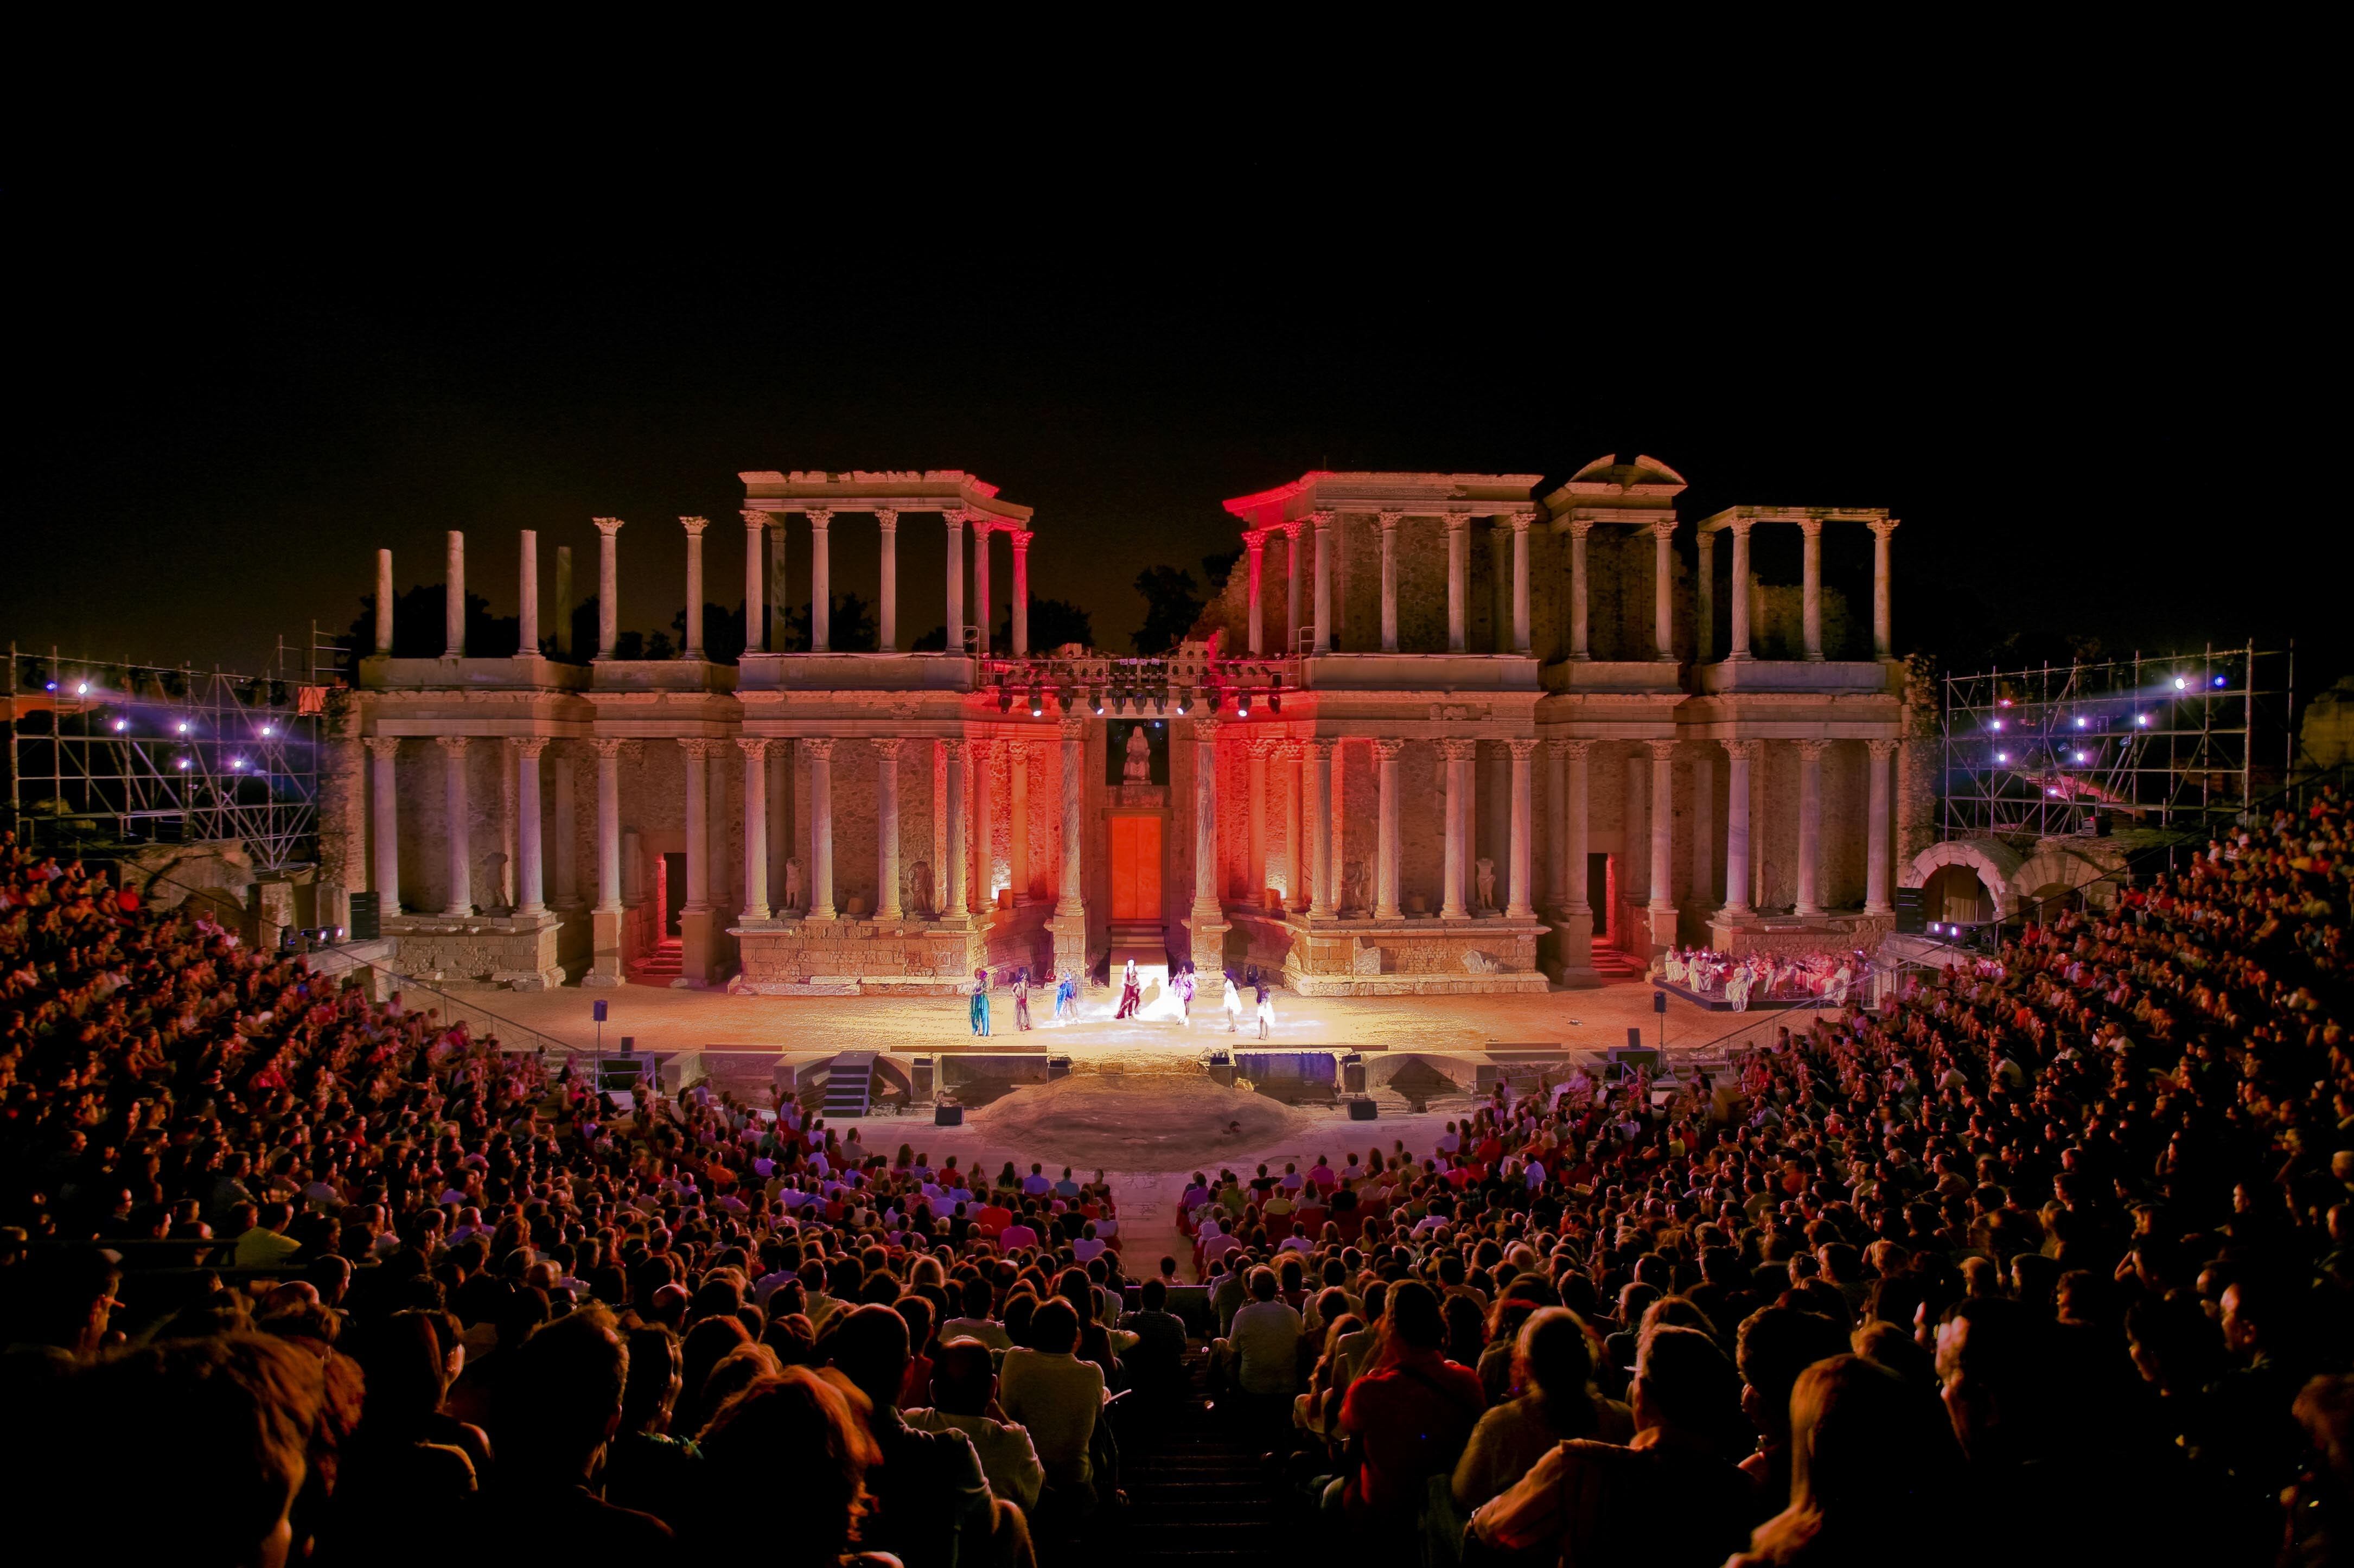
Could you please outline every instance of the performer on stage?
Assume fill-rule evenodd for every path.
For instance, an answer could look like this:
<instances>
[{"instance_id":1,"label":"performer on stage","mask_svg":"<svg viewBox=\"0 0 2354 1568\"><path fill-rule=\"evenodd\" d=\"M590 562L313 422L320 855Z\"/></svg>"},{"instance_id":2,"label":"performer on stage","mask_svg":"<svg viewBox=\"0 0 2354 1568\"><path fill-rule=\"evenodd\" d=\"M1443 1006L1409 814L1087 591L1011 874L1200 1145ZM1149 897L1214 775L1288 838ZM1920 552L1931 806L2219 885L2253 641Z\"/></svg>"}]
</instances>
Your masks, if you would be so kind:
<instances>
[{"instance_id":1,"label":"performer on stage","mask_svg":"<svg viewBox=\"0 0 2354 1568\"><path fill-rule=\"evenodd\" d=\"M1123 971L1121 995L1115 1019L1125 1019L1134 1016L1140 1004L1140 983L1135 961L1131 959L1126 961Z\"/></svg>"},{"instance_id":2,"label":"performer on stage","mask_svg":"<svg viewBox=\"0 0 2354 1568\"><path fill-rule=\"evenodd\" d=\"M1028 1031L1033 1027L1029 1013L1029 998L1030 991L1028 970L1025 967L1017 969L1013 989L1017 1032Z\"/></svg>"},{"instance_id":3,"label":"performer on stage","mask_svg":"<svg viewBox=\"0 0 2354 1568\"><path fill-rule=\"evenodd\" d=\"M1195 993L1195 981L1193 967L1189 962L1173 982L1179 1002L1181 1026L1190 1029L1190 1011Z\"/></svg>"},{"instance_id":4,"label":"performer on stage","mask_svg":"<svg viewBox=\"0 0 2354 1568\"><path fill-rule=\"evenodd\" d=\"M986 1037L990 1035L991 1011L988 970L984 968L976 969L970 991L970 1014L971 1032L975 1036Z\"/></svg>"},{"instance_id":5,"label":"performer on stage","mask_svg":"<svg viewBox=\"0 0 2354 1568\"><path fill-rule=\"evenodd\" d=\"M1063 1022L1075 1021L1075 1006L1077 985L1077 971L1066 969L1060 977L1055 994L1055 1016Z\"/></svg>"},{"instance_id":6,"label":"performer on stage","mask_svg":"<svg viewBox=\"0 0 2354 1568\"><path fill-rule=\"evenodd\" d=\"M1271 1000L1271 990L1262 975L1256 987L1256 1011L1259 1039L1268 1039L1273 1017Z\"/></svg>"},{"instance_id":7,"label":"performer on stage","mask_svg":"<svg viewBox=\"0 0 2354 1568\"><path fill-rule=\"evenodd\" d=\"M1235 977L1231 969L1224 972L1222 1005L1227 1020L1227 1033L1237 1033L1242 1005Z\"/></svg>"}]
</instances>

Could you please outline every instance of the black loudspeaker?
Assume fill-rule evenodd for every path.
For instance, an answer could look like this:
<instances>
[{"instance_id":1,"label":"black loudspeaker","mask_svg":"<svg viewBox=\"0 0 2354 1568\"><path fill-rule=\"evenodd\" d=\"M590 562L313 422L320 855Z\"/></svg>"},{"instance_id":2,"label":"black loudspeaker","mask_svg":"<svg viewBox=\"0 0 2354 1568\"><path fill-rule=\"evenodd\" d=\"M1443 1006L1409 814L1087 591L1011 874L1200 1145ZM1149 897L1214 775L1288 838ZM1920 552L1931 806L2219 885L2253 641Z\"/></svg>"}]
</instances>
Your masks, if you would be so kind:
<instances>
[{"instance_id":1,"label":"black loudspeaker","mask_svg":"<svg viewBox=\"0 0 2354 1568\"><path fill-rule=\"evenodd\" d=\"M1920 887L1900 887L1893 890L1892 900L1894 916L1894 929L1897 934L1921 935L1925 933L1925 923L1924 889Z\"/></svg>"},{"instance_id":2,"label":"black loudspeaker","mask_svg":"<svg viewBox=\"0 0 2354 1568\"><path fill-rule=\"evenodd\" d=\"M958 1104L940 1104L935 1107L935 1126L939 1127L960 1127L963 1124L964 1107Z\"/></svg>"},{"instance_id":3,"label":"black loudspeaker","mask_svg":"<svg viewBox=\"0 0 2354 1568\"><path fill-rule=\"evenodd\" d=\"M1378 1111L1377 1104L1369 1098L1360 1097L1348 1100L1348 1118L1352 1121L1370 1121L1377 1118Z\"/></svg>"},{"instance_id":4,"label":"black loudspeaker","mask_svg":"<svg viewBox=\"0 0 2354 1568\"><path fill-rule=\"evenodd\" d=\"M381 897L376 892L349 894L348 927L349 939L355 942L377 940L381 936Z\"/></svg>"},{"instance_id":5,"label":"black loudspeaker","mask_svg":"<svg viewBox=\"0 0 2354 1568\"><path fill-rule=\"evenodd\" d=\"M1047 1075L1049 1081L1060 1080L1070 1075L1073 1059L1066 1055L1050 1055L1047 1060Z\"/></svg>"},{"instance_id":6,"label":"black loudspeaker","mask_svg":"<svg viewBox=\"0 0 2354 1568\"><path fill-rule=\"evenodd\" d=\"M1628 1030L1628 1044L1626 1049L1632 1051L1639 1051L1643 1049L1640 1027L1629 1026Z\"/></svg>"}]
</instances>

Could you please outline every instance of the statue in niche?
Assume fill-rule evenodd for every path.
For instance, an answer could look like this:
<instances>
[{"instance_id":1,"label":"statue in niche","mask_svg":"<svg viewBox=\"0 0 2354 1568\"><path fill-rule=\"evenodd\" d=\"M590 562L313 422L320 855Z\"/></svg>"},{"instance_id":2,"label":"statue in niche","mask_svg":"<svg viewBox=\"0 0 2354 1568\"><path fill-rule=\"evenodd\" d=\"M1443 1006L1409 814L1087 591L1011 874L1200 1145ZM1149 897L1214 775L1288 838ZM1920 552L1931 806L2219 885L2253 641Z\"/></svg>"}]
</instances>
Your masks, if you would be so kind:
<instances>
[{"instance_id":1,"label":"statue in niche","mask_svg":"<svg viewBox=\"0 0 2354 1568\"><path fill-rule=\"evenodd\" d=\"M1343 912L1362 912L1365 906L1366 887L1371 867L1368 862L1344 862L1341 905Z\"/></svg>"},{"instance_id":2,"label":"statue in niche","mask_svg":"<svg viewBox=\"0 0 2354 1568\"><path fill-rule=\"evenodd\" d=\"M929 916L938 913L934 900L935 892L933 874L928 861L919 860L914 863L908 875L909 901L912 911L918 916Z\"/></svg>"},{"instance_id":3,"label":"statue in niche","mask_svg":"<svg viewBox=\"0 0 2354 1568\"><path fill-rule=\"evenodd\" d=\"M787 859L785 869L785 893L784 906L787 910L798 912L803 908L803 893L802 872L797 857Z\"/></svg>"},{"instance_id":4,"label":"statue in niche","mask_svg":"<svg viewBox=\"0 0 2354 1568\"><path fill-rule=\"evenodd\" d=\"M1126 782L1149 783L1150 769L1150 746L1143 726L1140 724L1130 727L1126 746L1123 779Z\"/></svg>"},{"instance_id":5,"label":"statue in niche","mask_svg":"<svg viewBox=\"0 0 2354 1568\"><path fill-rule=\"evenodd\" d=\"M1479 909L1490 911L1497 907L1494 901L1496 878L1495 863L1491 858L1481 857L1478 860L1476 876Z\"/></svg>"}]
</instances>

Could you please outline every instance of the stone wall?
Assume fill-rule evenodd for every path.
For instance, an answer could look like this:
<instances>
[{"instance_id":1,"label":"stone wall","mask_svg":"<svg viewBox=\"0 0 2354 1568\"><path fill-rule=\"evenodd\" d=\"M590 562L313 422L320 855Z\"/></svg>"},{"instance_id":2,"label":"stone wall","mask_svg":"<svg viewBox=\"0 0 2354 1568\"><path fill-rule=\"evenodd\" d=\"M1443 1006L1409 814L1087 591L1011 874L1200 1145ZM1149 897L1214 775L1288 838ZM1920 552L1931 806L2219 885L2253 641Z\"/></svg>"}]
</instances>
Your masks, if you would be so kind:
<instances>
[{"instance_id":1,"label":"stone wall","mask_svg":"<svg viewBox=\"0 0 2354 1568\"><path fill-rule=\"evenodd\" d=\"M564 982L558 961L558 933L555 917L473 916L462 919L408 915L386 921L387 935L392 939L395 967L402 973L453 989L546 990Z\"/></svg>"},{"instance_id":2,"label":"stone wall","mask_svg":"<svg viewBox=\"0 0 2354 1568\"><path fill-rule=\"evenodd\" d=\"M884 924L870 921L793 922L778 927L743 927L735 932L740 953L740 969L726 989L737 994L857 994L864 991L953 996L980 964L981 932L946 921Z\"/></svg>"}]
</instances>

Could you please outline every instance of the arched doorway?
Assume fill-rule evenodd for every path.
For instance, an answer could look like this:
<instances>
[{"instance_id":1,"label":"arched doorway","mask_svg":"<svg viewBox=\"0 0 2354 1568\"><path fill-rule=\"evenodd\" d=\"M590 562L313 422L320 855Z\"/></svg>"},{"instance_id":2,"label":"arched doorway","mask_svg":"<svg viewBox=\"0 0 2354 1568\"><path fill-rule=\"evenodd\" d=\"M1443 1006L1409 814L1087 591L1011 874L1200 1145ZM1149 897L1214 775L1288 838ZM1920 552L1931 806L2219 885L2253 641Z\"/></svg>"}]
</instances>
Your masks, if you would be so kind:
<instances>
[{"instance_id":1,"label":"arched doorway","mask_svg":"<svg viewBox=\"0 0 2354 1568\"><path fill-rule=\"evenodd\" d=\"M1937 866L1924 882L1923 915L1930 922L1976 924L1994 918L1998 912L1993 891L1987 886L1975 865L1964 861Z\"/></svg>"}]
</instances>

